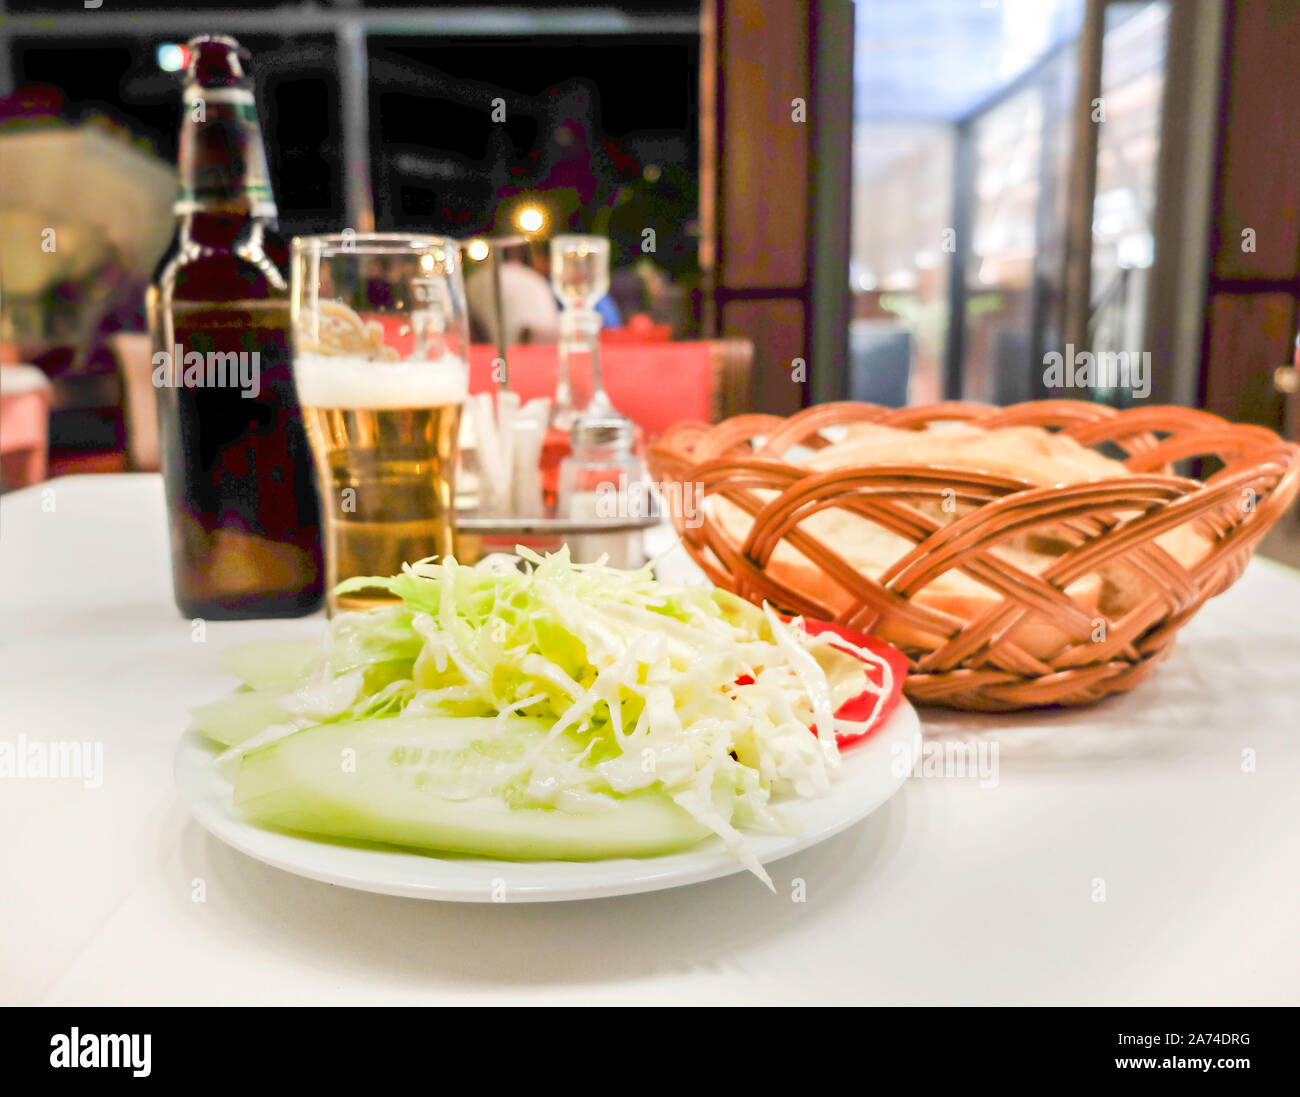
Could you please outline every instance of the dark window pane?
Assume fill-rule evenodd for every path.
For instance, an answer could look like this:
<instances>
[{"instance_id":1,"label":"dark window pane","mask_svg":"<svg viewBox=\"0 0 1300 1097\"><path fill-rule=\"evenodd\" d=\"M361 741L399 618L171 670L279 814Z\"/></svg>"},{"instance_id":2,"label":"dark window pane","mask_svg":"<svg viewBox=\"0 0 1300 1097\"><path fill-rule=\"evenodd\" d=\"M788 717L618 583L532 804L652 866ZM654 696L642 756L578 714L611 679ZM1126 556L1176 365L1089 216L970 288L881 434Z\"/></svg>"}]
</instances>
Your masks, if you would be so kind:
<instances>
[{"instance_id":1,"label":"dark window pane","mask_svg":"<svg viewBox=\"0 0 1300 1097\"><path fill-rule=\"evenodd\" d=\"M377 224L386 228L416 228L462 236L492 230L499 207L520 195L535 195L548 205L553 225L610 234L615 265L629 265L637 255L643 229L656 229L656 260L673 272L693 269L697 261L693 225L698 205L697 164L698 36L547 39L544 47L518 39L458 40L382 37L369 40L372 169L375 183ZM493 120L494 106L504 109L504 120Z\"/></svg>"}]
</instances>

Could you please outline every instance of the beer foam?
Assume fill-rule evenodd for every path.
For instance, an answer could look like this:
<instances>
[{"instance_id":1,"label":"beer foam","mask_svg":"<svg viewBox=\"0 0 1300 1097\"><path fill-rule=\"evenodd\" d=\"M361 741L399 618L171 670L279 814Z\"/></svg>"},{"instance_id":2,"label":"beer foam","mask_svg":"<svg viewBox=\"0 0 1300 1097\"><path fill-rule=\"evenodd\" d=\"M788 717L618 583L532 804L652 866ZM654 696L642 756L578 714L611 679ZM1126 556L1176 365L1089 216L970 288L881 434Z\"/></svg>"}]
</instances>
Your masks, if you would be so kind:
<instances>
[{"instance_id":1,"label":"beer foam","mask_svg":"<svg viewBox=\"0 0 1300 1097\"><path fill-rule=\"evenodd\" d=\"M468 393L468 369L463 359L450 352L434 360L376 361L356 356L334 356L306 353L294 356L293 369L300 404L307 408L374 409L398 409L445 406L464 403Z\"/></svg>"}]
</instances>

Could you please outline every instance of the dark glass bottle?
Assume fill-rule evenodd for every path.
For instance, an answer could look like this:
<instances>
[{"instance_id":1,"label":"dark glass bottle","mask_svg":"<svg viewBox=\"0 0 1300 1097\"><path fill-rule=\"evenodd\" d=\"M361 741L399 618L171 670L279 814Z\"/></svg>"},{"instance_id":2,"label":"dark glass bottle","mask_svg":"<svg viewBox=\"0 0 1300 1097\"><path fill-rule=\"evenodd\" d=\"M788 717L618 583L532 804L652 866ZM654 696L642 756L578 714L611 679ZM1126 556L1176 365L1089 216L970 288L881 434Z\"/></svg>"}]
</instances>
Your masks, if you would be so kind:
<instances>
[{"instance_id":1,"label":"dark glass bottle","mask_svg":"<svg viewBox=\"0 0 1300 1097\"><path fill-rule=\"evenodd\" d=\"M175 599L184 615L214 619L296 616L312 612L322 604L320 513L310 454L291 373L287 246L276 231L277 212L270 187L246 52L230 37L206 36L192 40L181 135L176 235L160 262L148 294L160 428L161 459L169 514Z\"/></svg>"}]
</instances>

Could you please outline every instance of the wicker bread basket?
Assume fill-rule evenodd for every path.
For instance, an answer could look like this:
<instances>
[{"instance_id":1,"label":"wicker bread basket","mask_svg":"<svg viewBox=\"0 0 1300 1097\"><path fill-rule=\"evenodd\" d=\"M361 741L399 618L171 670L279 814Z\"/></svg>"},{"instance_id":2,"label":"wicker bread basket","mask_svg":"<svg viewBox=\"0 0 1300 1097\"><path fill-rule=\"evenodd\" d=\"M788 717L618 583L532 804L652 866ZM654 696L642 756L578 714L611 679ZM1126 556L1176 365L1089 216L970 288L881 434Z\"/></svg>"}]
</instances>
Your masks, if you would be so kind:
<instances>
[{"instance_id":1,"label":"wicker bread basket","mask_svg":"<svg viewBox=\"0 0 1300 1097\"><path fill-rule=\"evenodd\" d=\"M839 621L898 642L911 662L906 691L915 702L986 711L1088 703L1139 684L1171 650L1175 634L1205 600L1226 590L1239 576L1258 542L1289 506L1300 488L1300 449L1262 427L1232 424L1205 412L1165 406L1122 411L1075 401L1041 401L1000 408L958 402L897 410L849 402L814 406L787 419L765 415L744 415L716 425L678 423L649 453L653 475L699 505L670 508L679 537L712 582L754 602L768 601L781 611ZM1086 447L1111 446L1130 474L1048 488L1008 476L933 465L877 465L820 471L785 460L792 447L821 448L829 443L824 430L866 422L913 430L939 420L960 420L979 427L1035 426L1063 432ZM809 517L836 507L904 538L914 546L875 578L868 577L806 527ZM1142 598L1114 619L1065 592L1073 582L1114 568L1142 585ZM917 595L954 568L983 586L989 604L969 620L918 603ZM1031 574L988 550L1045 529L1062 549L1045 570ZM767 566L783 541L818 572L818 584L801 584ZM1186 567L1155 541L1178 527L1194 530L1205 554ZM1033 621L1059 631L1063 646L1044 659L1015 641ZM1173 474L1174 461L1216 457L1223 467L1203 482ZM719 520L719 499L750 514L748 535L737 540ZM951 522L936 516L936 505L956 498L964 512ZM835 599L816 596L829 583L834 585Z\"/></svg>"}]
</instances>

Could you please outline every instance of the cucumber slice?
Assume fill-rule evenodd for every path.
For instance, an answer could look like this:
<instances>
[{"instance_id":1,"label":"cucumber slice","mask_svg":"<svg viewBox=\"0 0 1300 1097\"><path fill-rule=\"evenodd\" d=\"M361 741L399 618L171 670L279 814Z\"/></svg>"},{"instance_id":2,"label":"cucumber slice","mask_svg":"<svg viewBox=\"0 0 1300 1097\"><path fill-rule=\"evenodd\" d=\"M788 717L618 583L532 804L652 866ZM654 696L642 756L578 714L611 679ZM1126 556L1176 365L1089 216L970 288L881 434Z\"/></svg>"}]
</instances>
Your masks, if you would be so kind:
<instances>
[{"instance_id":1,"label":"cucumber slice","mask_svg":"<svg viewBox=\"0 0 1300 1097\"><path fill-rule=\"evenodd\" d=\"M292 717L277 703L286 691L277 688L235 693L218 701L192 708L190 713L194 729L209 738L228 747L241 743L268 727L289 721Z\"/></svg>"},{"instance_id":2,"label":"cucumber slice","mask_svg":"<svg viewBox=\"0 0 1300 1097\"><path fill-rule=\"evenodd\" d=\"M319 643L313 640L248 643L231 647L221 653L222 664L227 671L253 690L276 689L286 692L298 685L310 670L319 650Z\"/></svg>"},{"instance_id":3,"label":"cucumber slice","mask_svg":"<svg viewBox=\"0 0 1300 1097\"><path fill-rule=\"evenodd\" d=\"M398 717L308 728L244 756L235 788L235 803L254 820L291 830L433 850L474 854L510 860L588 860L656 855L692 846L710 833L660 791L602 797L599 810L577 812L548 808L509 806L517 797L512 764L545 736L546 726L538 721L513 717L502 735L495 734L496 718ZM580 748L563 736L546 743L545 754L575 756Z\"/></svg>"}]
</instances>

